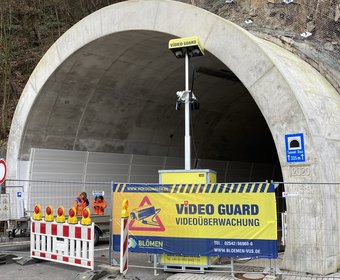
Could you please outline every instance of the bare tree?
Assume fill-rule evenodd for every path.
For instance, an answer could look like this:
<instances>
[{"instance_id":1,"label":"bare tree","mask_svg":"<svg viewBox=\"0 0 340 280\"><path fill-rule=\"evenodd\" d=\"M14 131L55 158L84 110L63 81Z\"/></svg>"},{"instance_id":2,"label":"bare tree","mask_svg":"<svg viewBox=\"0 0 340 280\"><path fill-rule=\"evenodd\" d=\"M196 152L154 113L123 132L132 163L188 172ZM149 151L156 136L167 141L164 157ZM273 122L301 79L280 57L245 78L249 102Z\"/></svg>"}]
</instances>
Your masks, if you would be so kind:
<instances>
[{"instance_id":1,"label":"bare tree","mask_svg":"<svg viewBox=\"0 0 340 280\"><path fill-rule=\"evenodd\" d=\"M2 87L1 94L0 99L1 97L1 138L5 137L8 132L8 107L9 101L11 97L11 88L12 80L11 69L11 48L12 16L12 7L10 1L4 1L0 8L1 27L0 28L0 50L1 55L0 57L1 69L0 76Z\"/></svg>"}]
</instances>

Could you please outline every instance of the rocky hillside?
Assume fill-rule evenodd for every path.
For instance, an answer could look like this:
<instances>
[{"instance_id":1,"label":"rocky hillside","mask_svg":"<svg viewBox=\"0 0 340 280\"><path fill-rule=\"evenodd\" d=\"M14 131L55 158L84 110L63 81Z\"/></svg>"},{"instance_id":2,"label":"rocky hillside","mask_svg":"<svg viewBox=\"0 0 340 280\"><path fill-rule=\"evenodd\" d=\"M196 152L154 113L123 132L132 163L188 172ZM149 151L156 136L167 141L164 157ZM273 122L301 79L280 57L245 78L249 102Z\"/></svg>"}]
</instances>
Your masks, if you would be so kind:
<instances>
[{"instance_id":1,"label":"rocky hillside","mask_svg":"<svg viewBox=\"0 0 340 280\"><path fill-rule=\"evenodd\" d=\"M76 1L62 0L1 0L0 11L0 104L1 108L0 121L0 156L4 154L11 121L17 102L31 72L49 47L68 29L77 22L89 14L105 6L122 1L110 0L80 0ZM322 71L331 72L329 76L330 81L337 87L337 74L340 73L339 67L340 45L340 0L295 0L289 4L284 4L282 0L183 0L183 2L203 8L238 24L257 35L282 45L296 52ZM304 32L312 35L306 38L301 36Z\"/></svg>"},{"instance_id":2,"label":"rocky hillside","mask_svg":"<svg viewBox=\"0 0 340 280\"><path fill-rule=\"evenodd\" d=\"M221 16L240 25L248 25L243 22L247 19L253 20L249 28L260 27L279 31L290 36L298 35L303 32L307 31L312 33L314 39L326 39L331 41L340 35L340 24L339 20L340 14L340 0L184 0L183 2L201 7ZM284 1L293 1L286 5Z\"/></svg>"},{"instance_id":3,"label":"rocky hillside","mask_svg":"<svg viewBox=\"0 0 340 280\"><path fill-rule=\"evenodd\" d=\"M181 2L198 6L214 13L239 25L257 36L275 43L287 49L296 54L316 68L323 75L324 75L340 94L340 0L182 0Z\"/></svg>"}]
</instances>

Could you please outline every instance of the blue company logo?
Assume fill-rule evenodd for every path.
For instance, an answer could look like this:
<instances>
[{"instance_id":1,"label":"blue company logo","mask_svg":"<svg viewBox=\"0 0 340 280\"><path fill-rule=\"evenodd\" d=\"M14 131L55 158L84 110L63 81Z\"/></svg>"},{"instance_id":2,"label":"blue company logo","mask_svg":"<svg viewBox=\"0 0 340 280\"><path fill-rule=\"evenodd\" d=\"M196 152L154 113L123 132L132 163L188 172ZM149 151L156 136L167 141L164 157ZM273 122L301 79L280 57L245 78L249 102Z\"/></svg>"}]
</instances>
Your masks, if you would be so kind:
<instances>
[{"instance_id":1,"label":"blue company logo","mask_svg":"<svg viewBox=\"0 0 340 280\"><path fill-rule=\"evenodd\" d=\"M132 248L132 249L136 248L137 244L136 240L135 239L130 237L128 240L128 248Z\"/></svg>"}]
</instances>

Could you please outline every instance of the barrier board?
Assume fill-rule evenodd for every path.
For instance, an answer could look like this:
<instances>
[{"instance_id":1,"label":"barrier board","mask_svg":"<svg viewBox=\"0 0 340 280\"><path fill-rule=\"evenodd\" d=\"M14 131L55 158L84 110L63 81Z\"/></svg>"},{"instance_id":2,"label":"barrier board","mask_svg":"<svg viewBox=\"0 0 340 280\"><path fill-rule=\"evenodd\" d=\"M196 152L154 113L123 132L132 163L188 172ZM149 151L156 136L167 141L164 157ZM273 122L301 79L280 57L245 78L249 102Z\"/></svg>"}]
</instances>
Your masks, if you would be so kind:
<instances>
[{"instance_id":1,"label":"barrier board","mask_svg":"<svg viewBox=\"0 0 340 280\"><path fill-rule=\"evenodd\" d=\"M87 226L76 224L59 223L53 222L38 221L31 219L31 246L30 251L31 257L76 266L92 269L94 269L94 224Z\"/></svg>"},{"instance_id":2,"label":"barrier board","mask_svg":"<svg viewBox=\"0 0 340 280\"><path fill-rule=\"evenodd\" d=\"M116 214L121 212L122 199L127 199L129 203L130 218L129 223L129 250L133 252L145 252L155 254L162 254L192 256L215 256L265 258L277 258L278 253L277 234L276 203L274 185L267 183L245 183L241 184L170 184L166 185L154 184L113 184L113 249L119 252L120 238L120 217Z\"/></svg>"}]
</instances>

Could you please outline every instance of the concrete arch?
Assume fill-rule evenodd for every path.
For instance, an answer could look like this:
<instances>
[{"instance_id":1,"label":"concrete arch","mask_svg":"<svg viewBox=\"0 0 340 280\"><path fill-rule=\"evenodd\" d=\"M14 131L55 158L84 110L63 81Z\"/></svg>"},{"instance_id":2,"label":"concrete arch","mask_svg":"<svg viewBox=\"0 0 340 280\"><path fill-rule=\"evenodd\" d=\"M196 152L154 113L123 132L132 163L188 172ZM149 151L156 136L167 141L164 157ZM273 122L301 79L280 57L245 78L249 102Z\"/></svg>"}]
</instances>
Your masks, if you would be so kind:
<instances>
[{"instance_id":1,"label":"concrete arch","mask_svg":"<svg viewBox=\"0 0 340 280\"><path fill-rule=\"evenodd\" d=\"M201 9L174 1L164 0L139 0L119 3L102 9L85 18L70 29L50 48L41 60L32 74L21 96L12 122L7 153L7 158L10 178L17 177L16 170L27 119L34 103L48 79L67 58L86 44L110 34L132 30L147 30L161 32L180 37L197 35L207 50L232 70L249 91L262 113L271 131L277 150L285 182L333 182L340 181L339 166L340 129L333 129L340 126L340 96L323 77L309 65L291 53L275 45L255 37L236 25ZM307 184L302 186L286 185L286 189L299 192L309 196L312 201L318 201L321 213L313 213L313 203L301 200L298 204L304 210L301 214L294 211L297 204L288 202L288 210L291 214L288 226L289 230L287 247L285 255L284 267L292 270L326 274L336 271L338 259L338 240L336 208L336 188L314 188ZM302 165L290 165L286 163L284 140L285 133L304 132L307 161ZM306 218L309 222L304 229L295 230ZM320 215L329 218L319 225ZM317 244L308 232L315 231Z\"/></svg>"}]
</instances>

